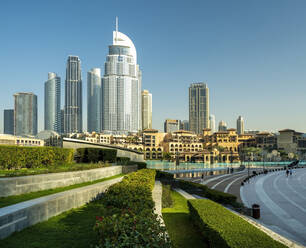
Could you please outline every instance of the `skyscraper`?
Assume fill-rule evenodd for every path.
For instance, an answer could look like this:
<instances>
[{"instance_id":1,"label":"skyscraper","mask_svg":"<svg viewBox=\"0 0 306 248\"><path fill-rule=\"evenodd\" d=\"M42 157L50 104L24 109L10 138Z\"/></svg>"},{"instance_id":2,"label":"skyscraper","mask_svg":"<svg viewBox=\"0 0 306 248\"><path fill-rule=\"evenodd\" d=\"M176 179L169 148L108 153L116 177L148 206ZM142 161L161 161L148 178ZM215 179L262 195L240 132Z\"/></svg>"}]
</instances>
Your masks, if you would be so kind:
<instances>
[{"instance_id":1,"label":"skyscraper","mask_svg":"<svg viewBox=\"0 0 306 248\"><path fill-rule=\"evenodd\" d=\"M15 93L14 96L14 134L17 135L31 135L33 136L37 134L37 97L35 94L31 93Z\"/></svg>"},{"instance_id":2,"label":"skyscraper","mask_svg":"<svg viewBox=\"0 0 306 248\"><path fill-rule=\"evenodd\" d=\"M100 132L101 130L101 121L102 115L101 111L102 105L101 98L102 94L101 87L101 70L98 68L92 68L87 74L87 128L88 132L94 132L92 131Z\"/></svg>"},{"instance_id":3,"label":"skyscraper","mask_svg":"<svg viewBox=\"0 0 306 248\"><path fill-rule=\"evenodd\" d=\"M182 130L189 131L189 121L188 120L184 120L180 122L180 129Z\"/></svg>"},{"instance_id":4,"label":"skyscraper","mask_svg":"<svg viewBox=\"0 0 306 248\"><path fill-rule=\"evenodd\" d=\"M179 130L180 128L180 120L178 120L166 119L164 123L164 132L167 133L171 133Z\"/></svg>"},{"instance_id":5,"label":"skyscraper","mask_svg":"<svg viewBox=\"0 0 306 248\"><path fill-rule=\"evenodd\" d=\"M227 131L227 125L222 119L219 123L218 130L219 131Z\"/></svg>"},{"instance_id":6,"label":"skyscraper","mask_svg":"<svg viewBox=\"0 0 306 248\"><path fill-rule=\"evenodd\" d=\"M214 133L216 131L215 124L215 116L214 115L210 115L209 119L210 125L211 133Z\"/></svg>"},{"instance_id":7,"label":"skyscraper","mask_svg":"<svg viewBox=\"0 0 306 248\"><path fill-rule=\"evenodd\" d=\"M152 129L152 94L147 90L143 90L142 93L142 129Z\"/></svg>"},{"instance_id":8,"label":"skyscraper","mask_svg":"<svg viewBox=\"0 0 306 248\"><path fill-rule=\"evenodd\" d=\"M67 62L66 70L65 93L65 103L64 126L64 132L67 133L82 132L82 91L81 68L81 64L80 60L78 56L69 56Z\"/></svg>"},{"instance_id":9,"label":"skyscraper","mask_svg":"<svg viewBox=\"0 0 306 248\"><path fill-rule=\"evenodd\" d=\"M4 112L4 132L2 133L7 134L12 134L13 136L14 132L14 109L5 109Z\"/></svg>"},{"instance_id":10,"label":"skyscraper","mask_svg":"<svg viewBox=\"0 0 306 248\"><path fill-rule=\"evenodd\" d=\"M113 44L109 46L109 53L107 56L105 66L105 73L102 82L102 116L103 130L105 130L117 133L136 132L141 129L141 72L137 63L137 56L136 49L132 41L124 34L118 31L116 25L116 31L113 31Z\"/></svg>"},{"instance_id":11,"label":"skyscraper","mask_svg":"<svg viewBox=\"0 0 306 248\"><path fill-rule=\"evenodd\" d=\"M61 104L61 88L60 77L57 76L56 73L50 72L48 74L48 79L45 83L44 90L45 88L44 110L44 129L47 130L52 130L61 133L61 114L60 110Z\"/></svg>"},{"instance_id":12,"label":"skyscraper","mask_svg":"<svg viewBox=\"0 0 306 248\"><path fill-rule=\"evenodd\" d=\"M192 131L196 133L196 134L200 134L204 128L209 128L209 90L206 84L204 83L192 83L189 88L189 125L190 131Z\"/></svg>"},{"instance_id":13,"label":"skyscraper","mask_svg":"<svg viewBox=\"0 0 306 248\"><path fill-rule=\"evenodd\" d=\"M244 134L244 121L242 117L240 115L237 120L237 134Z\"/></svg>"}]
</instances>

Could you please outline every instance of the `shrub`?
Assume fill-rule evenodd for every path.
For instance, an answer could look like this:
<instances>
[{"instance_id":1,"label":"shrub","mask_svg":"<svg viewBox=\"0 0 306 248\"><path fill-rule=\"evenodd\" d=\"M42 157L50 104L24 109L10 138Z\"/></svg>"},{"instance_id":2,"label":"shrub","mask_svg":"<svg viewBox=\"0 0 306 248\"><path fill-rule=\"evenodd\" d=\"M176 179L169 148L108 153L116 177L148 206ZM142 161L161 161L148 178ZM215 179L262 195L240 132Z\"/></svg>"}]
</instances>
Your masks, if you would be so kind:
<instances>
[{"instance_id":1,"label":"shrub","mask_svg":"<svg viewBox=\"0 0 306 248\"><path fill-rule=\"evenodd\" d=\"M226 193L212 189L209 188L205 185L200 184L187 181L183 180L177 180L179 187L188 191L190 191L199 195L210 199L216 202L223 204L228 204L235 205L237 197L231 194Z\"/></svg>"},{"instance_id":2,"label":"shrub","mask_svg":"<svg viewBox=\"0 0 306 248\"><path fill-rule=\"evenodd\" d=\"M0 146L0 169L11 169L32 168L45 167L59 165L65 163L71 163L73 158L73 149L69 149L53 147L33 147L11 146Z\"/></svg>"},{"instance_id":3,"label":"shrub","mask_svg":"<svg viewBox=\"0 0 306 248\"><path fill-rule=\"evenodd\" d=\"M127 165L128 163L129 161L130 163L130 158L128 157L117 157L116 162L118 165Z\"/></svg>"},{"instance_id":4,"label":"shrub","mask_svg":"<svg viewBox=\"0 0 306 248\"><path fill-rule=\"evenodd\" d=\"M112 163L116 162L116 156L117 152L115 149L111 149L91 148L78 148L76 152L76 154L75 158L78 163L87 163L89 162L96 163L100 161L104 162L108 162Z\"/></svg>"},{"instance_id":5,"label":"shrub","mask_svg":"<svg viewBox=\"0 0 306 248\"><path fill-rule=\"evenodd\" d=\"M164 179L173 180L174 178L174 174L166 172L159 170L157 170L156 173L156 178L160 179Z\"/></svg>"},{"instance_id":6,"label":"shrub","mask_svg":"<svg viewBox=\"0 0 306 248\"><path fill-rule=\"evenodd\" d=\"M247 247L251 248L266 247L282 247L286 247L271 238L266 234L255 227L246 221L215 202L208 200L189 200L188 203L191 218L201 231L208 242L210 247L231 248L236 248Z\"/></svg>"},{"instance_id":7,"label":"shrub","mask_svg":"<svg viewBox=\"0 0 306 248\"><path fill-rule=\"evenodd\" d=\"M103 196L101 199L101 208L100 215L97 219L94 229L97 232L99 240L99 247L170 247L170 243L166 233L165 227L161 226L156 214L153 213L154 203L152 199L152 192L155 182L155 171L146 169L126 175L121 182L111 186Z\"/></svg>"}]
</instances>

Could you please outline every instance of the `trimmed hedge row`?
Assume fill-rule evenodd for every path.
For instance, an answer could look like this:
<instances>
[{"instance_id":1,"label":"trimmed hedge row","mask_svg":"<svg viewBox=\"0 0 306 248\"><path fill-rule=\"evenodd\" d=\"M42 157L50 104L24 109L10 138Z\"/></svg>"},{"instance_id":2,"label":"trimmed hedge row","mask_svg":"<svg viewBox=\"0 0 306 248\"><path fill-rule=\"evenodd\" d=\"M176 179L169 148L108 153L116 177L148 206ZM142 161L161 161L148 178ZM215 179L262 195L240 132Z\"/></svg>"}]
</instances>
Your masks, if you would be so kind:
<instances>
[{"instance_id":1,"label":"trimmed hedge row","mask_svg":"<svg viewBox=\"0 0 306 248\"><path fill-rule=\"evenodd\" d=\"M60 148L56 147L33 147L11 146L4 146L0 145L0 169L11 169L32 168L45 167L57 165L65 163L71 163L73 160L73 153L74 153L73 149Z\"/></svg>"},{"instance_id":2,"label":"trimmed hedge row","mask_svg":"<svg viewBox=\"0 0 306 248\"><path fill-rule=\"evenodd\" d=\"M209 243L209 247L228 248L239 248L243 247L254 248L262 247L277 248L284 248L286 246L274 240L266 234L246 221L215 202L208 200L199 200L188 200L188 206L190 210L190 215L195 224L197 225Z\"/></svg>"},{"instance_id":3,"label":"trimmed hedge row","mask_svg":"<svg viewBox=\"0 0 306 248\"><path fill-rule=\"evenodd\" d=\"M155 181L155 170L143 169L125 176L121 182L111 186L100 200L101 206L100 216L97 216L96 224L94 229L98 235L99 243L98 247L153 247L171 248L170 243L165 227L161 226L156 214L153 213L154 203L152 199L152 191Z\"/></svg>"},{"instance_id":4,"label":"trimmed hedge row","mask_svg":"<svg viewBox=\"0 0 306 248\"><path fill-rule=\"evenodd\" d=\"M183 189L188 191L192 191L197 194L204 197L208 198L214 201L222 204L226 204L235 205L236 203L237 197L234 195L211 189L205 185L200 184L192 182L181 180L177 180L178 186Z\"/></svg>"},{"instance_id":5,"label":"trimmed hedge row","mask_svg":"<svg viewBox=\"0 0 306 248\"><path fill-rule=\"evenodd\" d=\"M99 161L112 163L116 162L116 160L117 150L113 149L90 148L89 148L78 148L76 151L75 160L79 163L87 163L91 162L94 163L98 163Z\"/></svg>"}]
</instances>

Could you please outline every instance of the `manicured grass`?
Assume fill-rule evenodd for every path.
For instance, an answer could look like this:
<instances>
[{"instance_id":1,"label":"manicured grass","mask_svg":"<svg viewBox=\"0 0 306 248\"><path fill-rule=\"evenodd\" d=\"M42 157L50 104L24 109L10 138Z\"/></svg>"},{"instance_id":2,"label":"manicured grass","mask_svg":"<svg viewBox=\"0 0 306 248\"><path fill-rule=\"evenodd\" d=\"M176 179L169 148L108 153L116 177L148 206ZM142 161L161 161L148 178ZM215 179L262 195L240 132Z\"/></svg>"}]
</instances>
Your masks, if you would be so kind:
<instances>
[{"instance_id":1,"label":"manicured grass","mask_svg":"<svg viewBox=\"0 0 306 248\"><path fill-rule=\"evenodd\" d=\"M171 195L173 202L172 208L163 208L162 213L165 224L173 246L174 248L197 247L208 247L207 243L205 242L197 228L195 227L190 218L186 199L178 193L174 191L171 191Z\"/></svg>"},{"instance_id":2,"label":"manicured grass","mask_svg":"<svg viewBox=\"0 0 306 248\"><path fill-rule=\"evenodd\" d=\"M94 184L108 180L123 176L125 174L121 174L114 176L100 179L94 181L71 185L70 186L62 187L40 191L28 193L27 194L17 195L5 197L0 197L0 208L3 207L15 204L21 202L33 199L52 194L58 193L60 192L69 190Z\"/></svg>"},{"instance_id":3,"label":"manicured grass","mask_svg":"<svg viewBox=\"0 0 306 248\"><path fill-rule=\"evenodd\" d=\"M75 171L92 169L106 167L110 166L110 164L108 163L74 163L70 164L66 164L55 166L51 166L47 168L32 168L28 169L24 168L16 170L0 170L0 177L8 177L23 176L40 174L55 173L64 172Z\"/></svg>"},{"instance_id":4,"label":"manicured grass","mask_svg":"<svg viewBox=\"0 0 306 248\"><path fill-rule=\"evenodd\" d=\"M97 213L99 213L101 206L98 202L92 202L83 207L71 210L49 219L49 220L35 225L13 234L9 237L3 240L0 240L0 247L11 248L73 248L95 247L93 245L97 243L97 236L92 227L95 225Z\"/></svg>"}]
</instances>

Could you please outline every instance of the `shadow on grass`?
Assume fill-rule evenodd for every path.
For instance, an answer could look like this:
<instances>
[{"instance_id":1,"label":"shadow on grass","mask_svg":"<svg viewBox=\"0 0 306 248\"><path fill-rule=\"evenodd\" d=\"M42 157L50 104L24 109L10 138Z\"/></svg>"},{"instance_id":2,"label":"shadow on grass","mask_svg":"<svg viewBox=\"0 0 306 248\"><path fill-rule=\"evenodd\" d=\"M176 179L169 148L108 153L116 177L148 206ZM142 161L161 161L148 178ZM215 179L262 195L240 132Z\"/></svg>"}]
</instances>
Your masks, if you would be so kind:
<instances>
[{"instance_id":1,"label":"shadow on grass","mask_svg":"<svg viewBox=\"0 0 306 248\"><path fill-rule=\"evenodd\" d=\"M189 214L182 212L183 213L176 212L172 212L174 213L168 212L170 213L163 213L163 218L167 228L168 233L172 242L174 248L197 247L208 247L207 243L206 243L201 234L194 225L190 218Z\"/></svg>"},{"instance_id":2,"label":"shadow on grass","mask_svg":"<svg viewBox=\"0 0 306 248\"><path fill-rule=\"evenodd\" d=\"M96 216L100 213L101 205L97 203L91 203L83 207L71 210L52 218L47 221L40 223L16 233L3 240L0 240L0 247L13 248L71 248L71 247L75 248L94 247L93 245L97 243L97 237L93 229L96 220Z\"/></svg>"}]
</instances>

